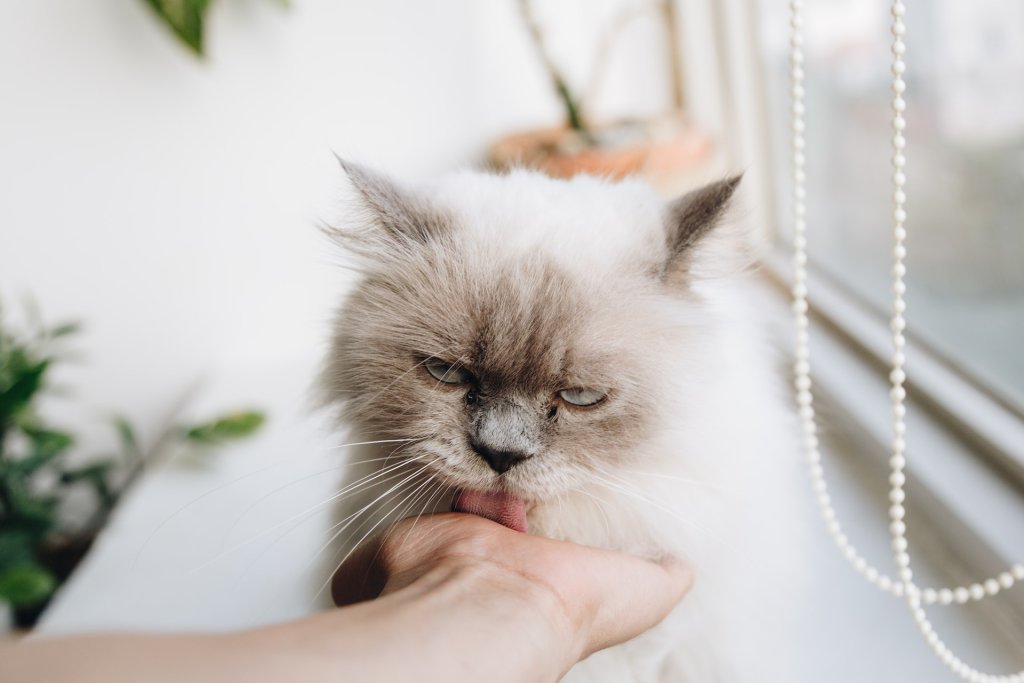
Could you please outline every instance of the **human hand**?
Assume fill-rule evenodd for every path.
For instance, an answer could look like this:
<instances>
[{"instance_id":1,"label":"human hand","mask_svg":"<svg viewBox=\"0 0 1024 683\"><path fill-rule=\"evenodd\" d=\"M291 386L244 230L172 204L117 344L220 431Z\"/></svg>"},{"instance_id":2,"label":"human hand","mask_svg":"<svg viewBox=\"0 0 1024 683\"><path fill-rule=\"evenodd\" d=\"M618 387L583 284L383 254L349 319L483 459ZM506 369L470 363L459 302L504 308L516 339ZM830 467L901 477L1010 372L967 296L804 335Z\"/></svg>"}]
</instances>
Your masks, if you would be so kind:
<instances>
[{"instance_id":1,"label":"human hand","mask_svg":"<svg viewBox=\"0 0 1024 683\"><path fill-rule=\"evenodd\" d=\"M557 679L581 659L598 650L629 640L660 622L689 590L694 576L688 566L676 559L653 562L622 554L519 533L482 518L464 514L443 514L400 522L378 538L360 547L335 575L332 590L336 605L347 606L376 598L406 593L447 595L438 607L444 610L428 628L452 633L448 655L466 671L488 676L488 680L531 681Z\"/></svg>"}]
</instances>

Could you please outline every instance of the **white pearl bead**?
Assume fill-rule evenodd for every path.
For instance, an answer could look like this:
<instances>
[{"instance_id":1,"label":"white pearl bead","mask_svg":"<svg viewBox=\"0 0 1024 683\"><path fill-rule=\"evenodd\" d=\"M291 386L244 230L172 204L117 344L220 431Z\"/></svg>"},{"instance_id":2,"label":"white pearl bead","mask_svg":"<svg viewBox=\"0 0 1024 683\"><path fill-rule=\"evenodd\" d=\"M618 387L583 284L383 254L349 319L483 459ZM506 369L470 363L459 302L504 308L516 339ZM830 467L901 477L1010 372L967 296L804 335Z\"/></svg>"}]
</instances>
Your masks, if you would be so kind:
<instances>
[{"instance_id":1,"label":"white pearl bead","mask_svg":"<svg viewBox=\"0 0 1024 683\"><path fill-rule=\"evenodd\" d=\"M938 593L938 599L940 604L944 605L948 605L952 602L954 597L952 591L947 588L943 588Z\"/></svg>"},{"instance_id":2,"label":"white pearl bead","mask_svg":"<svg viewBox=\"0 0 1024 683\"><path fill-rule=\"evenodd\" d=\"M967 589L963 587L959 587L954 590L954 597L955 601L959 604L964 604L968 601L970 597L969 593Z\"/></svg>"},{"instance_id":3,"label":"white pearl bead","mask_svg":"<svg viewBox=\"0 0 1024 683\"><path fill-rule=\"evenodd\" d=\"M1004 572L999 575L998 579L1000 584L1002 588L1011 588L1014 584L1014 579L1012 575L1008 572Z\"/></svg>"},{"instance_id":4,"label":"white pearl bead","mask_svg":"<svg viewBox=\"0 0 1024 683\"><path fill-rule=\"evenodd\" d=\"M969 589L970 595L973 600L979 600L984 596L985 592L983 587L979 584L972 584Z\"/></svg>"},{"instance_id":5,"label":"white pearl bead","mask_svg":"<svg viewBox=\"0 0 1024 683\"><path fill-rule=\"evenodd\" d=\"M1016 580L1024 580L1024 564L1015 564L1010 570Z\"/></svg>"},{"instance_id":6,"label":"white pearl bead","mask_svg":"<svg viewBox=\"0 0 1024 683\"><path fill-rule=\"evenodd\" d=\"M1000 590L1000 586L998 582L994 579L988 579L984 584L985 592L989 595L993 595L997 594Z\"/></svg>"}]
</instances>

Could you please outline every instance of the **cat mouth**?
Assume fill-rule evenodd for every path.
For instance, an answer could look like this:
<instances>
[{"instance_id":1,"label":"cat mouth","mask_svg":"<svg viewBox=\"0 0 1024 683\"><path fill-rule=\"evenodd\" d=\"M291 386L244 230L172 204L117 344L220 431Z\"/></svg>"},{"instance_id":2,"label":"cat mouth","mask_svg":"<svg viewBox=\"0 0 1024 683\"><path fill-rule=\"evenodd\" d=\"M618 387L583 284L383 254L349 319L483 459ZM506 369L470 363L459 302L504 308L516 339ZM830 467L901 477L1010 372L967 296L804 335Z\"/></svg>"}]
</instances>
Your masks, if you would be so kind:
<instances>
[{"instance_id":1,"label":"cat mouth","mask_svg":"<svg viewBox=\"0 0 1024 683\"><path fill-rule=\"evenodd\" d=\"M526 517L529 506L525 500L504 491L497 492L460 489L455 495L452 506L452 511L473 514L498 523L512 530L524 533L528 531L528 525Z\"/></svg>"}]
</instances>

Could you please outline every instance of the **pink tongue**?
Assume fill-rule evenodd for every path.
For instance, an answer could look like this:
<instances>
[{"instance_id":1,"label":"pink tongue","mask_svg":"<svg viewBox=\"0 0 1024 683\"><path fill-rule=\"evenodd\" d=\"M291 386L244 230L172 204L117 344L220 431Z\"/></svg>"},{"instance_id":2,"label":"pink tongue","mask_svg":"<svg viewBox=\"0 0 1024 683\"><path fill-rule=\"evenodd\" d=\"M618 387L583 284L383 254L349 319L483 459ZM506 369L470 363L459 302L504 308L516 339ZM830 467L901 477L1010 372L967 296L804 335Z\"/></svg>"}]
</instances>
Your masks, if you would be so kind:
<instances>
[{"instance_id":1,"label":"pink tongue","mask_svg":"<svg viewBox=\"0 0 1024 683\"><path fill-rule=\"evenodd\" d=\"M468 490L459 490L454 499L452 508L453 512L461 512L473 514L489 519L516 531L527 532L526 507L524 501L507 493L498 493Z\"/></svg>"}]
</instances>

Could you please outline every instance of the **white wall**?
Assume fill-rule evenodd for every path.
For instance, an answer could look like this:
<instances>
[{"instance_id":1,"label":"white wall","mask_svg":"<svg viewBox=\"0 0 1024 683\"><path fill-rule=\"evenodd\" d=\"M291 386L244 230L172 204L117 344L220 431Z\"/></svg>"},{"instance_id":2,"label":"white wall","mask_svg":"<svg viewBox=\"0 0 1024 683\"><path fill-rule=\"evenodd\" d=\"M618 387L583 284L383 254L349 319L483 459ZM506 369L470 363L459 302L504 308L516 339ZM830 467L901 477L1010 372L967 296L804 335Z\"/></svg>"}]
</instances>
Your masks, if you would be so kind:
<instances>
[{"instance_id":1,"label":"white wall","mask_svg":"<svg viewBox=\"0 0 1024 683\"><path fill-rule=\"evenodd\" d=\"M210 19L207 59L195 60L158 24L143 0L34 0L5 3L0 30L0 294L10 314L24 295L32 294L49 319L83 319L89 331L78 341L85 362L64 375L90 412L119 409L152 429L194 379L227 366L261 367L320 352L327 318L345 281L313 224L337 214L342 181L330 150L405 175L427 174L476 160L495 136L518 128L557 123L560 113L518 19L513 0L378 0L371 2L295 0L287 11L270 0L217 0ZM668 99L656 25L642 21L623 33L597 113L657 112ZM598 21L622 2L547 1L541 13L572 76L581 79Z\"/></svg>"}]
</instances>

